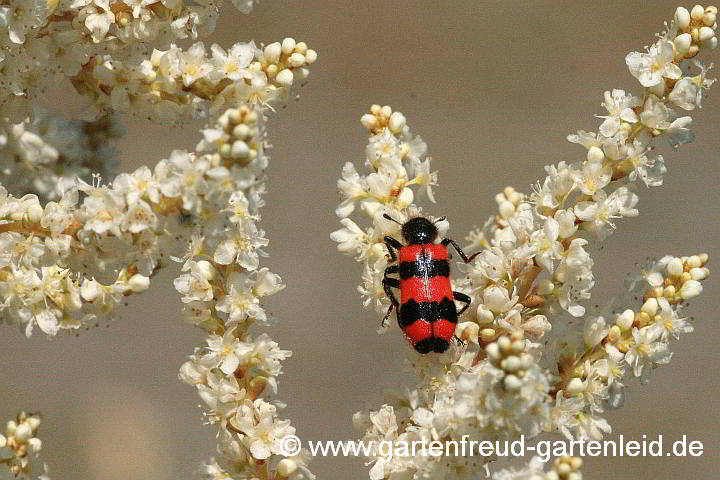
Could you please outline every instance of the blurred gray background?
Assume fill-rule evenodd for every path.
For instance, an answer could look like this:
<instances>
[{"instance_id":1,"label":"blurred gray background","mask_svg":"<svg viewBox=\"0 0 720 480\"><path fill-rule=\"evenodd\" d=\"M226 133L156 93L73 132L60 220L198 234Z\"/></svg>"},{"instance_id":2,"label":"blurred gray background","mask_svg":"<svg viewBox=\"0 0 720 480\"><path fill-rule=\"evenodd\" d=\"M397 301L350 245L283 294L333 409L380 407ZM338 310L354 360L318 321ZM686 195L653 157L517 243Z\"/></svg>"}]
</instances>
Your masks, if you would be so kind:
<instances>
[{"instance_id":1,"label":"blurred gray background","mask_svg":"<svg viewBox=\"0 0 720 480\"><path fill-rule=\"evenodd\" d=\"M270 120L270 140L273 145L268 200L261 223L271 239L266 265L286 279L287 289L267 302L268 309L282 321L269 333L293 354L280 381L280 396L290 404L285 412L305 440L343 440L356 438L350 415L367 405L380 405L383 390L410 381L400 368L407 346L396 329L383 337L375 333L379 318L362 308L356 290L361 266L338 253L328 234L340 226L333 212L338 200L335 184L344 161L362 164L366 135L358 120L372 103L388 104L405 113L414 132L426 139L442 184L428 213L450 217L452 237L462 240L469 229L497 210L492 196L508 184L524 191L543 174L544 164L581 159L584 149L566 142L565 136L577 129L596 130L604 89L639 87L626 69L623 56L648 44L677 6L673 1L559 2L456 1L452 2L392 1L379 2L263 0L250 16L240 15L228 4L215 34L205 44L253 40L268 43L290 35L317 50L320 57L298 102L293 101ZM203 425L196 391L177 380L178 367L205 336L181 321L179 297L170 284L175 272L166 271L155 280L152 291L134 299L112 324L51 340L39 335L27 340L11 327L3 327L0 355L5 386L0 391L0 415L6 419L22 408L42 412L43 455L55 480L190 479L202 461L214 453L214 430ZM615 434L635 439L660 434L673 440L685 435L706 445L701 458L587 458L585 478L716 478L720 462L718 423L718 362L717 281L712 278L688 312L697 318L696 332L677 341L672 364L656 371L646 387L633 383L625 408L608 414ZM597 285L593 293L600 301L622 290L623 277L648 256L705 252L718 259L720 227L717 213L720 100L715 87L694 116L697 141L675 153L664 147L669 170L664 187L640 191L640 218L622 222L603 250L595 251ZM142 164L153 165L175 148L193 148L200 123L173 129L140 122L131 123L127 138L120 145L123 164L128 171ZM311 465L320 478L368 478L361 458L317 458ZM51 102L68 112L75 108L66 95Z\"/></svg>"}]
</instances>

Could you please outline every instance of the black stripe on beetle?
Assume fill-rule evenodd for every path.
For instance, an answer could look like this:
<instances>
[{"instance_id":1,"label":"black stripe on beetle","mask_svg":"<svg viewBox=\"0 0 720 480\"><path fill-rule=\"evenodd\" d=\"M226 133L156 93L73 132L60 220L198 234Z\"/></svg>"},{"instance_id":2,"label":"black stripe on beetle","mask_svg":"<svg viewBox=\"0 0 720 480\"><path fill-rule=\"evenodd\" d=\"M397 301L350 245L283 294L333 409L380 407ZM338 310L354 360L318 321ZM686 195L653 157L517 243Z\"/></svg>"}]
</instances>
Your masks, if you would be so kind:
<instances>
[{"instance_id":1,"label":"black stripe on beetle","mask_svg":"<svg viewBox=\"0 0 720 480\"><path fill-rule=\"evenodd\" d=\"M401 262L399 266L399 274L401 279L406 279L414 277L425 277L429 278L439 276L448 277L450 272L449 264L447 260L430 260L426 261Z\"/></svg>"},{"instance_id":2,"label":"black stripe on beetle","mask_svg":"<svg viewBox=\"0 0 720 480\"><path fill-rule=\"evenodd\" d=\"M457 312L456 307L453 301L446 297L440 302L417 302L411 299L400 306L399 325L403 327L411 325L417 320L421 319L432 323L433 322L441 319L445 319L453 323L457 323Z\"/></svg>"}]
</instances>

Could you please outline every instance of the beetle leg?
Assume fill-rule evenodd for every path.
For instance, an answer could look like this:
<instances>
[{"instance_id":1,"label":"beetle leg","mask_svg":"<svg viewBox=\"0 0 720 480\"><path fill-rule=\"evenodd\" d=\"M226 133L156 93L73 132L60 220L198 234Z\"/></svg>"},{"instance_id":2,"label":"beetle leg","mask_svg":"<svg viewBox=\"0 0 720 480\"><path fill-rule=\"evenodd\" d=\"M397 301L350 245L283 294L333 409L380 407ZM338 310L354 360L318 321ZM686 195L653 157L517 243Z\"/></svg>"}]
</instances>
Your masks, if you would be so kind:
<instances>
[{"instance_id":1,"label":"beetle leg","mask_svg":"<svg viewBox=\"0 0 720 480\"><path fill-rule=\"evenodd\" d=\"M460 292L453 292L453 298L458 301L465 303L465 305L457 312L458 316L462 314L469 307L471 303L471 298L467 295Z\"/></svg>"},{"instance_id":2,"label":"beetle leg","mask_svg":"<svg viewBox=\"0 0 720 480\"><path fill-rule=\"evenodd\" d=\"M397 273L397 265L389 266L385 271L385 276L383 279L383 284L384 290L387 295L391 300L391 304L388 310L381 323L384 328L387 324L387 321L393 309L399 311L399 303L391 289L400 287L400 280L386 276L390 273Z\"/></svg>"},{"instance_id":3,"label":"beetle leg","mask_svg":"<svg viewBox=\"0 0 720 480\"><path fill-rule=\"evenodd\" d=\"M404 245L394 238L390 236L384 236L384 242L386 245L391 258L391 261L394 262L398 259L397 258L395 250L396 250L404 246Z\"/></svg>"},{"instance_id":4,"label":"beetle leg","mask_svg":"<svg viewBox=\"0 0 720 480\"><path fill-rule=\"evenodd\" d=\"M446 238L442 240L441 244L446 247L450 244L453 246L464 262L464 263L468 263L472 261L481 252L477 252L468 257L463 251L457 243L451 239Z\"/></svg>"}]
</instances>

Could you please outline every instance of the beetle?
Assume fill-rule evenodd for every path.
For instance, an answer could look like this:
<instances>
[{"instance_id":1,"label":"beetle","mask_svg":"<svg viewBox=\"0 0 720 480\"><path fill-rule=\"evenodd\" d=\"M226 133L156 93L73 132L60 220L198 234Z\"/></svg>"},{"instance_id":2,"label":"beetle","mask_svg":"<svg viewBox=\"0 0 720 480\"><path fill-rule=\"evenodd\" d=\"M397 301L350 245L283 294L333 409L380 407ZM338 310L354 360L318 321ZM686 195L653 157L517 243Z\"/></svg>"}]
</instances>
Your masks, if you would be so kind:
<instances>
[{"instance_id":1,"label":"beetle","mask_svg":"<svg viewBox=\"0 0 720 480\"><path fill-rule=\"evenodd\" d=\"M468 257L454 240L446 238L439 243L435 243L439 233L435 224L425 217L414 217L402 224L385 213L385 218L401 225L401 232L406 245L391 236L385 236L384 240L393 264L385 269L383 280L384 291L391 300L391 304L383 320L384 325L394 308L396 311L398 324L410 341L416 351L422 354L433 352L443 353L447 350L454 335L458 317L469 307L472 298L462 293L452 291L449 275L450 271L448 245L452 245L465 263L469 263L479 252ZM395 297L392 288L400 289L400 301ZM455 300L465 304L458 312ZM389 275L397 274L399 278L394 278ZM445 219L441 216L436 222Z\"/></svg>"}]
</instances>

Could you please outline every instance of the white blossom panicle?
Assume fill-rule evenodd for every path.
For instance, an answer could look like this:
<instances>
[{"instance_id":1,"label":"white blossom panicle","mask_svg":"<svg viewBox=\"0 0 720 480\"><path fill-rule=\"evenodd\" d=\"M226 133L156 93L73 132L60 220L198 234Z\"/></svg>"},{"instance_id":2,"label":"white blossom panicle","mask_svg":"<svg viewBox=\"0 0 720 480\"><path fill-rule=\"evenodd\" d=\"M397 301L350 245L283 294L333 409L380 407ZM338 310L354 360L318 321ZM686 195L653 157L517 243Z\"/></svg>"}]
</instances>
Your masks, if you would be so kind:
<instances>
[{"instance_id":1,"label":"white blossom panicle","mask_svg":"<svg viewBox=\"0 0 720 480\"><path fill-rule=\"evenodd\" d=\"M311 479L315 477L306 467L309 458L304 454L288 458L282 456L281 439L296 432L288 420L279 420L278 412L282 404L264 399L277 392L277 377L282 371L282 361L291 355L264 333L256 337L250 336L249 327L255 323L266 324L271 320L260 304L262 298L282 290L284 286L279 276L260 266L260 258L267 254L261 249L269 243L257 225L265 184L264 171L268 163L264 142L263 117L258 107L248 106L227 110L213 127L205 129L195 155L172 158L162 165L166 193L173 192L177 208L203 220L196 223L185 256L174 259L182 264L182 273L173 283L181 295L187 320L208 332L207 345L197 348L180 370L180 380L196 387L204 403L206 420L218 428L218 456L204 467L207 478L274 478Z\"/></svg>"},{"instance_id":2,"label":"white blossom panicle","mask_svg":"<svg viewBox=\"0 0 720 480\"><path fill-rule=\"evenodd\" d=\"M182 273L175 281L188 321L208 331L207 347L200 347L180 371L182 380L196 386L207 407L207 419L221 428L219 452L224 456L219 461L229 472L239 469L273 469L280 460L277 441L295 430L285 421L277 420L277 406L261 398L262 393L274 394L282 360L290 356L265 334L252 338L247 330L255 321L266 323L268 319L260 300L284 288L280 278L258 263L268 242L257 224L265 186L264 171L268 164L262 107L248 104L224 112L213 126L206 129L195 153L176 151L156 165L153 171L144 166L129 174L121 174L109 185L80 183L65 192L59 202L49 202L43 207L35 194L15 198L2 189L0 237L3 247L0 257L0 290L3 300L0 308L6 321L20 325L29 336L35 327L50 335L110 316L116 304L128 295L149 289L150 277L170 260L169 252L178 252L173 258L182 264ZM293 466L292 478L312 478L301 456L284 462Z\"/></svg>"},{"instance_id":3,"label":"white blossom panicle","mask_svg":"<svg viewBox=\"0 0 720 480\"><path fill-rule=\"evenodd\" d=\"M83 68L72 80L77 90L91 98L97 111L114 111L129 112L141 117L166 122L174 122L189 118L214 118L228 108L245 103L269 104L286 98L290 87L309 75L308 66L316 60L317 54L304 43L288 38L281 43L276 42L259 49L254 43L238 43L226 50L214 43L208 50L200 41L185 51L171 43L166 50L154 50L148 58L119 59L109 55L96 55L88 68Z\"/></svg>"},{"instance_id":4,"label":"white blossom panicle","mask_svg":"<svg viewBox=\"0 0 720 480\"><path fill-rule=\"evenodd\" d=\"M290 38L266 45L238 42L227 50L215 43L207 48L198 38L213 31L222 1L215 0L0 0L0 139L0 223L0 321L18 326L28 336L39 330L50 336L113 318L116 306L129 296L150 289L150 280L160 269L176 262L180 271L173 284L180 294L185 320L207 332L206 340L180 369L180 380L195 386L205 406L205 419L217 427L218 455L203 468L209 479L312 479L307 452L284 458L279 441L296 430L278 415L283 404L273 398L284 360L291 356L266 334L251 335L250 326L273 321L263 308L263 299L285 288L280 277L261 264L268 241L259 225L268 162L265 126L266 114L286 99L292 86L307 77L318 55L304 43ZM123 134L114 114L129 113L149 119L175 123L191 117L207 118L207 125L194 152L176 150L152 168L145 166L103 182L115 169L111 140ZM64 77L90 102L90 121L68 120L32 108L36 98ZM18 475L30 473L29 460L40 443L30 435L38 427L36 417L23 417L1 442L13 451L0 459ZM255 0L232 0L237 9L249 13ZM186 39L196 42L180 49L175 42Z\"/></svg>"},{"instance_id":5,"label":"white blossom panicle","mask_svg":"<svg viewBox=\"0 0 720 480\"><path fill-rule=\"evenodd\" d=\"M41 420L39 415L20 412L15 419L7 422L4 430L0 435L0 478L51 480L47 473L47 466L40 461L39 456L42 446L41 440L36 436Z\"/></svg>"},{"instance_id":6,"label":"white blossom panicle","mask_svg":"<svg viewBox=\"0 0 720 480\"><path fill-rule=\"evenodd\" d=\"M115 82L104 83L114 78L121 85L116 95L133 93L140 83L152 84L156 80L141 76L139 70L132 76L121 78L115 77L109 67L127 65L139 69L146 54L153 49L167 49L173 41L188 39L193 40L213 32L223 0L199 0L191 2L180 0L5 0L0 5L0 66L0 104L5 115L19 121L29 113L27 100L36 98L63 76L69 78L80 92L93 95L86 77L93 78L110 96ZM249 12L253 5L254 0L233 0L233 4L242 11ZM162 75L157 81L165 80Z\"/></svg>"},{"instance_id":7,"label":"white blossom panicle","mask_svg":"<svg viewBox=\"0 0 720 480\"><path fill-rule=\"evenodd\" d=\"M716 8L696 6L690 11L678 7L674 18L646 52L628 54L625 62L642 89L636 94L618 88L605 92L598 133L579 131L567 139L586 148L583 160L545 166L546 175L527 195L508 186L495 197L498 212L469 234L466 250L477 253L471 262L460 265L452 289L469 295L472 303L455 328L456 341L445 354L420 355L408 348L409 362L419 377L416 387L393 394L380 409L361 411L352 419L367 440L461 440L464 434L475 440L530 438L548 430L572 438L600 439L612 430L604 411L623 405L624 375L632 373L644 382L652 369L671 360L670 342L694 328L679 308L703 291L701 282L709 275L707 254L684 257L665 257L628 283L642 290L643 304L625 307L614 304L598 312L587 307L594 281L592 249L611 234L623 218L638 216L638 182L650 187L662 185L666 159L653 153L655 137L664 137L673 148L692 141L691 118L677 112L700 107L703 94L714 82L706 76L709 69L698 61L699 53L716 48ZM384 273L391 260L383 239L386 235L400 239L400 224L417 215L432 217L416 205L417 193L425 193L432 202L438 175L431 171L424 142L411 135L404 115L376 104L360 121L371 132L365 156L366 172L360 173L352 163L345 163L338 185L342 200L336 211L343 228L331 234L341 252L351 255L363 265L359 289L365 306L384 316L391 305L383 287ZM475 478L479 469L495 458L475 456L385 456L371 455L370 479ZM495 472L495 479L580 479L579 460L562 458L549 473L535 460L522 469ZM436 221L442 239L449 226L444 218ZM579 330L572 327L574 318L584 318ZM551 332L553 339L539 342Z\"/></svg>"}]
</instances>

